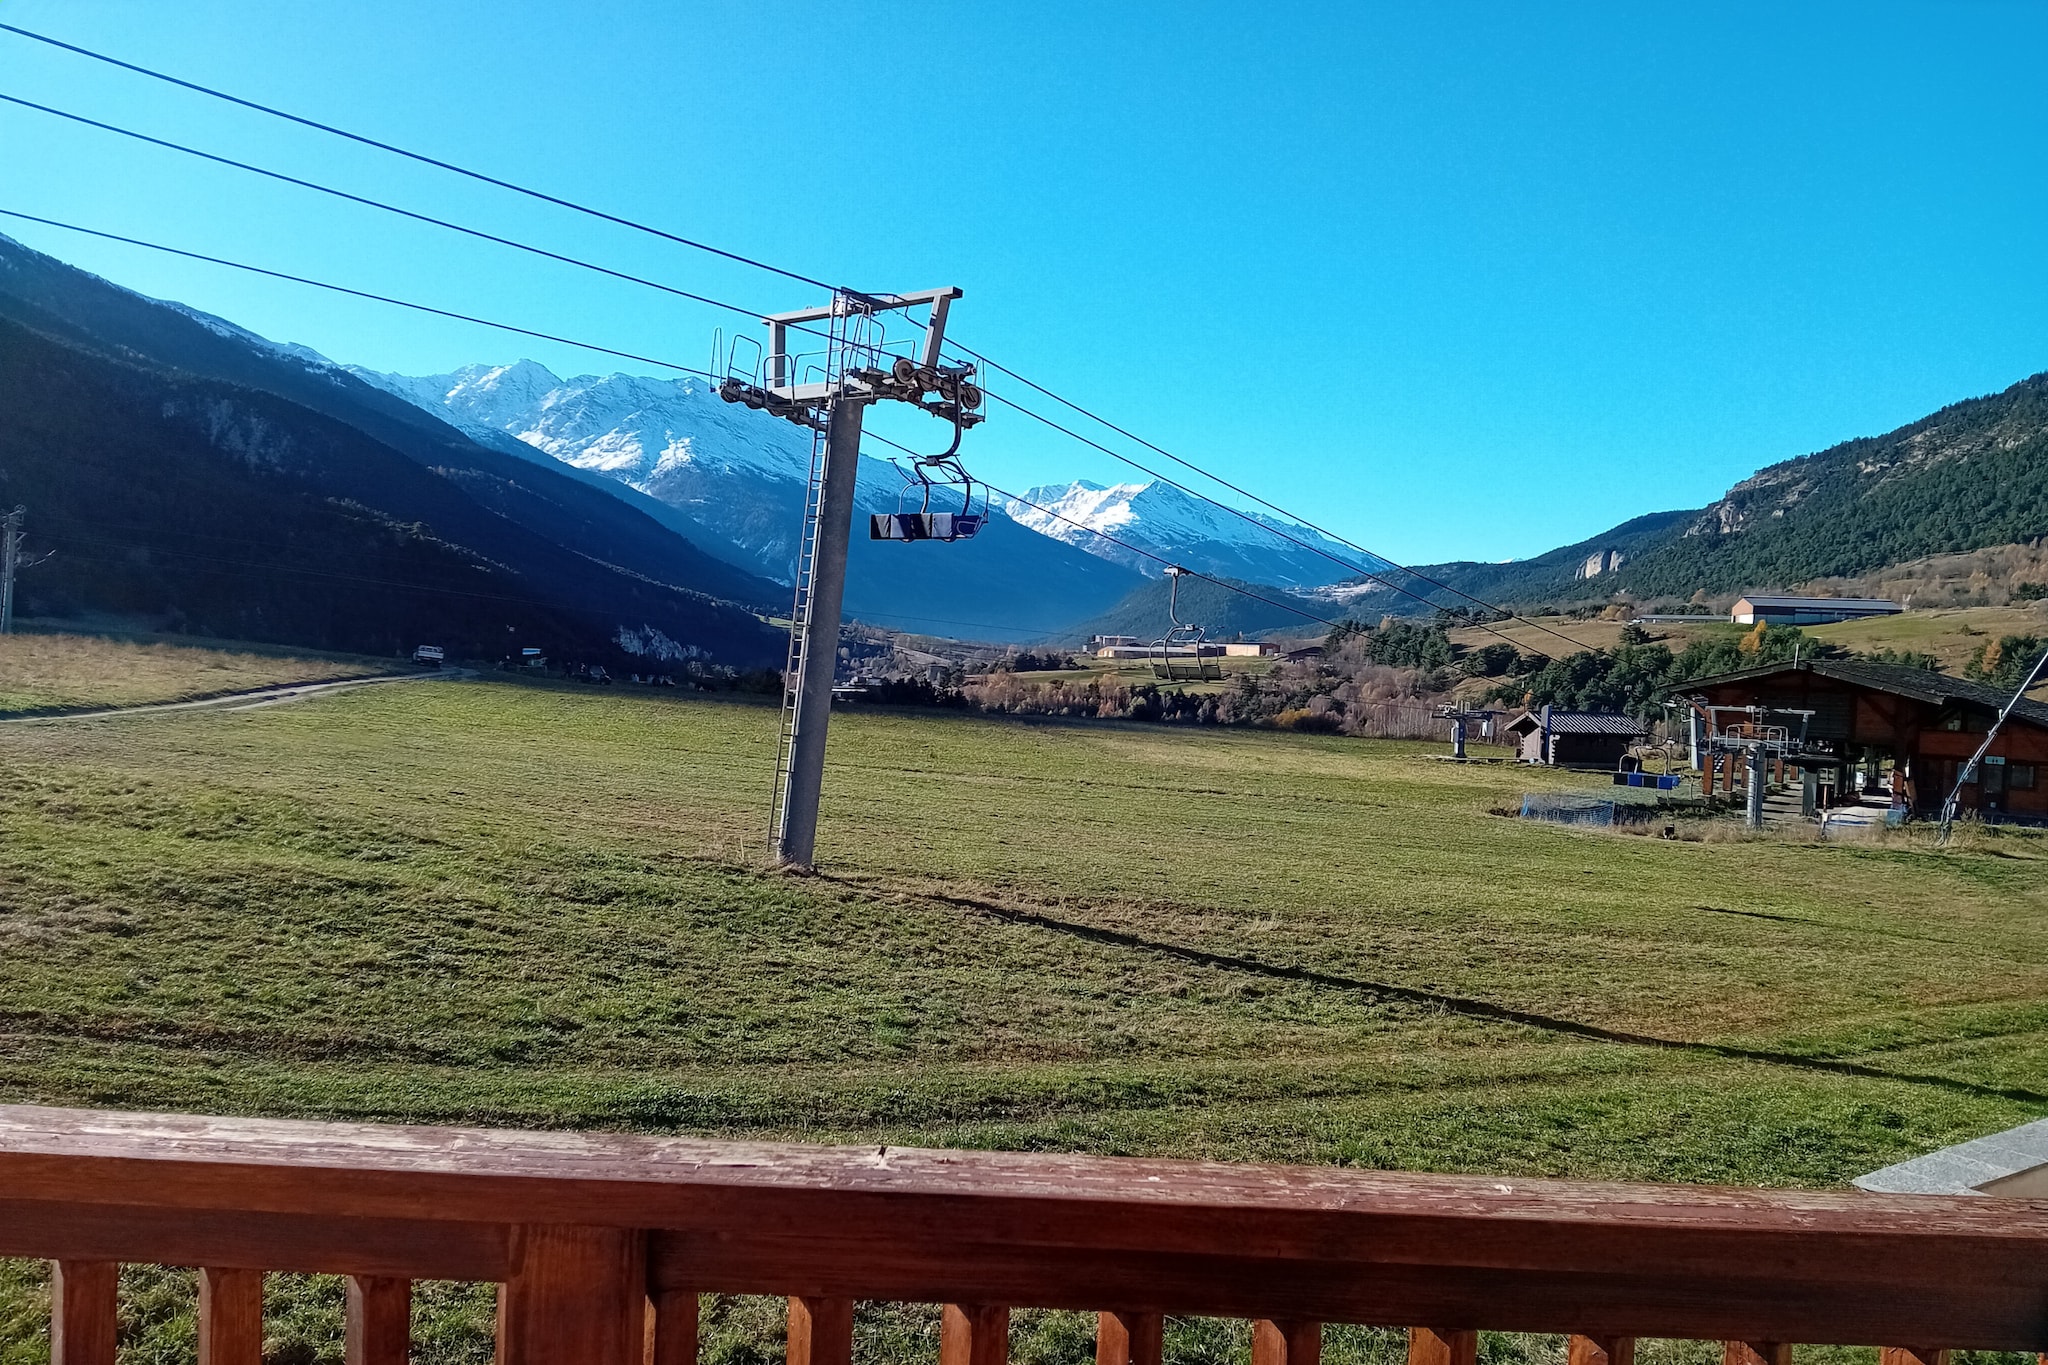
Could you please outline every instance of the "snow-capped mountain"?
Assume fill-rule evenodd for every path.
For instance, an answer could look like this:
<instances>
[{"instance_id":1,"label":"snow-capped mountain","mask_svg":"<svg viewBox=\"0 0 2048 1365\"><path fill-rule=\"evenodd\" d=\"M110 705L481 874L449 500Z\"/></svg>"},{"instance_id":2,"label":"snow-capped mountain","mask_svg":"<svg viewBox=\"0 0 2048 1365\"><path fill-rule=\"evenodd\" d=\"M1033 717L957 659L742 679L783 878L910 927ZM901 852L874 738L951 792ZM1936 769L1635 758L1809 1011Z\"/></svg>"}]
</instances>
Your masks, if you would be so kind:
<instances>
[{"instance_id":1,"label":"snow-capped mountain","mask_svg":"<svg viewBox=\"0 0 2048 1365\"><path fill-rule=\"evenodd\" d=\"M696 379L661 379L618 374L561 378L534 361L417 377L354 370L358 377L451 422L478 441L561 463L659 504L695 543L739 566L786 583L792 578L813 438L807 430L720 399L712 386ZM895 628L988 638L1038 639L1102 610L1141 583L1128 569L999 517L975 540L948 546L875 544L856 534L847 590L847 605L855 614ZM863 460L856 499L863 511L895 511L902 480L886 462Z\"/></svg>"},{"instance_id":2,"label":"snow-capped mountain","mask_svg":"<svg viewBox=\"0 0 2048 1365\"><path fill-rule=\"evenodd\" d=\"M1241 517L1162 482L1123 483L1109 486L1079 480L1070 484L1040 486L1007 503L1004 510L1024 526L1157 578L1164 572L1161 563L1089 532L1097 530L1139 549L1202 572L1230 578L1291 587L1320 586L1357 576L1359 566L1377 570L1381 564L1313 530L1269 514L1248 511Z\"/></svg>"},{"instance_id":3,"label":"snow-capped mountain","mask_svg":"<svg viewBox=\"0 0 2048 1365\"><path fill-rule=\"evenodd\" d=\"M559 378L538 362L524 360L505 366L475 365L447 374L415 377L356 370L359 377L449 419L475 438L502 444L507 437L556 461L624 485L687 516L706 547L772 579L789 580L810 450L808 432L723 401L702 381L613 374Z\"/></svg>"}]
</instances>

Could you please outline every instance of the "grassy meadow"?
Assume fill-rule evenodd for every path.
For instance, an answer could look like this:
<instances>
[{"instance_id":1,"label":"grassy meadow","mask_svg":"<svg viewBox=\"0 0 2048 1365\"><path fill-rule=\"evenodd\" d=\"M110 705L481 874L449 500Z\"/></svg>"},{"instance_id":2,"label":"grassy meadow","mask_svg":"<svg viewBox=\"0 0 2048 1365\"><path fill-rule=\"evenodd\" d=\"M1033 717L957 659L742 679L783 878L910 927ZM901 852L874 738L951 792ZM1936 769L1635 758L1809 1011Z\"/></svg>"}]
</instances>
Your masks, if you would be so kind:
<instances>
[{"instance_id":1,"label":"grassy meadow","mask_svg":"<svg viewBox=\"0 0 2048 1365\"><path fill-rule=\"evenodd\" d=\"M177 643L139 642L89 635L17 633L0 636L0 716L89 709L197 699L270 686L360 676L387 670L389 666L350 657L306 657L289 653L202 648Z\"/></svg>"},{"instance_id":2,"label":"grassy meadow","mask_svg":"<svg viewBox=\"0 0 2048 1365\"><path fill-rule=\"evenodd\" d=\"M1827 642L1864 652L1888 649L1933 654L1945 671L1960 674L1965 663L1982 652L1987 645L2006 635L2041 635L2048 632L2048 603L2036 602L2003 606L1915 610L1895 615L1807 628L1811 634Z\"/></svg>"},{"instance_id":3,"label":"grassy meadow","mask_svg":"<svg viewBox=\"0 0 2048 1365\"><path fill-rule=\"evenodd\" d=\"M853 708L835 715L817 877L786 877L763 865L775 709L675 694L489 681L362 689L266 710L8 727L0 761L0 1099L40 1103L1320 1162L1404 1169L1816 1186L2048 1112L2048 841L2010 834L1951 849L1722 837L1664 840L1527 824L1495 814L1528 789L1597 780L1432 759L1433 746L1275 733L1039 722ZM138 1269L127 1362L189 1359L189 1280ZM487 1302L450 1288L423 1310L424 1359L487 1355ZM0 1268L0 1365L37 1360L39 1271ZM714 1307L708 1359L756 1365L774 1354L771 1310L734 1301ZM278 1279L277 1332L323 1360L332 1283ZM911 1309L863 1319L866 1359L909 1359L930 1326ZM1020 1318L1020 1359L1081 1362L1071 1314ZM1176 1362L1231 1358L1235 1326L1180 1324ZM1333 1361L1382 1359L1397 1346L1362 1330L1331 1345ZM1521 1342L1501 1358L1548 1358L1556 1344Z\"/></svg>"}]
</instances>

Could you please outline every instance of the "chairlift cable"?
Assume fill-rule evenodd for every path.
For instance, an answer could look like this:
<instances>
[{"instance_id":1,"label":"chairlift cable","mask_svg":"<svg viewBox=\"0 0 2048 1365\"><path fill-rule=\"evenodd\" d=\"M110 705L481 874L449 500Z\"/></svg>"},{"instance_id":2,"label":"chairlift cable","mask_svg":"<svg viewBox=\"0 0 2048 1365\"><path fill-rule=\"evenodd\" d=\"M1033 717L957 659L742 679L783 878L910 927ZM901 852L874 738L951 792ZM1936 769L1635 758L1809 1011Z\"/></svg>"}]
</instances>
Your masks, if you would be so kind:
<instances>
[{"instance_id":1,"label":"chairlift cable","mask_svg":"<svg viewBox=\"0 0 2048 1365\"><path fill-rule=\"evenodd\" d=\"M1525 616L1434 580L1285 510L1184 459L1134 435L963 345L960 349L985 364L1186 467L1384 565L1513 620L1519 621L1583 651L1589 646ZM1271 525L1246 512L1192 488L1140 462L983 386L986 397L1083 443L1182 492L1318 556L1431 607L1442 609L1444 605L1400 587L1383 575L1353 563Z\"/></svg>"},{"instance_id":2,"label":"chairlift cable","mask_svg":"<svg viewBox=\"0 0 2048 1365\"><path fill-rule=\"evenodd\" d=\"M294 115L288 111L253 100L215 88L176 76L171 76L166 72L159 72L153 68L145 68L145 65L140 65L134 61L126 61L120 57L114 57L108 53L101 53L89 47L83 47L77 43L68 43L52 37L13 25L5 25L0 22L0 31L7 33L13 33L18 37L24 37L52 47L87 57L96 61L103 61L128 72L134 72L140 76L149 76L154 80L160 80L168 84L210 96L246 108L252 108L252 111L287 121L325 133L329 133L335 137L342 137L368 147L374 147L380 151L388 151L394 155L429 166L464 176L473 180L515 192L550 205L585 215L624 227L630 227L636 231L642 231L656 237L661 237L667 241L672 241L679 246L683 246L718 256L746 266L753 266L759 270L768 270L769 274L774 274L809 284L816 289L823 289L837 293L851 293L857 297L873 297L879 301L887 301L887 295L865 295L860 291L855 291L841 287L837 287L813 276L808 276L796 270L787 270L781 266L775 266L752 256L748 256L713 246L705 241L699 241L690 237L683 237L678 233L673 233L661 227L654 227L649 223L643 223L639 221L597 209L570 199L565 199L557 194L550 194L544 190L537 190L510 180L505 180L499 176L492 176L464 166L429 156L423 153L385 141L343 129L340 127L298 115ZM52 108L46 104L36 104L31 100L24 100L15 96L0 96L17 104L22 104L57 117L74 121L116 133L144 141L149 141L177 151L185 151L192 156L198 156L212 162L218 162L224 166L230 166L272 178L301 186L336 196L340 199L344 199L379 209L384 209L390 213L398 213L404 217L411 217L425 223L433 223L439 227L445 227L484 239L488 239L523 252L528 252L563 262L598 272L633 282L637 284L643 284L647 287L689 299L698 303L704 303L710 307L718 307L753 317L760 317L760 312L721 301L700 295L695 295L681 289L675 289L668 284L635 276L610 268L568 256L533 246L505 237L463 225L429 217L420 213L415 213L409 209L400 209L394 205L388 205L379 201L375 201L359 194L351 194L345 190L337 190L323 184L316 184L310 180L302 180L296 176L288 176L282 172L276 172L241 162L227 158L222 158L206 151L200 151L195 147L187 147L181 143L173 143L167 139L161 139L126 129L91 119L63 111L59 111L59 108ZM1499 612L1512 620L1518 620L1543 632L1578 649L1587 649L1587 645L1573 639L1569 636L1542 624L1517 612L1512 612L1493 603L1461 590L1429 576L1394 562L1381 555L1377 555L1361 544L1344 536L1340 536L1312 522L1308 522L1299 516L1285 510L1271 501L1237 485L1219 475L1215 475L1188 460L1148 440L1120 427L1101 415L1076 403L1041 385L1025 377L1018 372L996 360L992 360L980 352L964 344L956 344L957 349L976 358L994 370L998 370L1006 375L1044 395L1064 405L1101 424L1124 437L1139 443L1171 460L1205 477L1232 491L1250 499L1286 518L1317 532L1351 548L1370 559L1389 565L1408 575L1431 585L1442 591L1447 591L1457 598L1461 598L1477 606L1482 606L1491 612ZM989 392L989 397L1007 405L1013 409L1031 417L1066 434L1091 446L1095 446L1105 454L1109 454L1114 458L1118 458L1134 469L1139 469L1154 479L1158 479L1193 497L1197 497L1224 512L1228 512L1234 516L1261 528L1293 544L1329 561L1342 569L1347 569L1353 573L1359 573L1386 587L1400 591L1405 596L1433 608L1438 608L1442 605L1411 591L1405 591L1381 575L1348 562L1324 551L1321 547L1286 533L1273 526L1269 526L1236 508L1232 508L1229 504L1194 490L1174 481L1138 463L1137 460L1131 460L1099 444L1065 428L1041 415L1023 407L1014 401ZM697 370L692 366L673 366L661 360L648 360L653 364L663 364L668 368L683 368L699 375L711 376L707 370ZM611 352L606 348L592 348L592 350L599 350L608 354L623 354L623 352ZM465 319L465 321L478 321L483 325L496 325L496 323L488 323L479 319ZM1501 639L1509 639L1509 637L1494 630L1490 634L1501 634ZM646 360L641 356L624 356L636 360ZM801 332L810 332L806 327L794 327ZM543 336L542 340L559 340L559 338L547 338ZM578 346L578 342L566 342L572 346ZM217 262L217 264L233 264L233 262ZM401 307L414 307L414 305L405 305L401 302ZM281 276L281 278L295 278L295 276ZM299 282L313 282L313 280L299 280ZM539 334L530 334L530 336L539 336ZM266 272L266 274L274 274L274 272ZM352 293L352 291L344 291L344 293ZM428 309L429 312L435 309Z\"/></svg>"},{"instance_id":3,"label":"chairlift cable","mask_svg":"<svg viewBox=\"0 0 2048 1365\"><path fill-rule=\"evenodd\" d=\"M1143 464L1030 409L1024 407L1012 400L984 389L989 399L1000 402L1016 411L1098 450L1151 476L1188 495L1199 499L1293 542L1341 566L1363 574L1393 591L1432 608L1443 609L1440 604L1423 595L1401 586L1383 576L1359 567L1266 525L1249 514L1202 494ZM1519 641L1488 624L1475 622L1471 626L1490 633L1520 649L1524 648ZM1530 654L1547 659L1555 659L1551 655L1539 649L1529 649ZM1557 636L1578 649L1586 648L1575 641L1561 635ZM1325 618L1310 618L1320 620Z\"/></svg>"},{"instance_id":4,"label":"chairlift cable","mask_svg":"<svg viewBox=\"0 0 2048 1365\"><path fill-rule=\"evenodd\" d=\"M27 221L350 296L657 366L708 379L718 377L696 367L367 291L83 226L1 207L0 216ZM1171 561L980 480L991 492L1066 522L1143 557L1165 565ZM1340 623L1243 588L1223 579L1188 569L1190 574L1262 603L1334 628ZM869 437L915 457L920 453L873 433Z\"/></svg>"},{"instance_id":5,"label":"chairlift cable","mask_svg":"<svg viewBox=\"0 0 2048 1365\"><path fill-rule=\"evenodd\" d=\"M267 268L0 207L0 215L216 265L520 335L657 366L712 380L719 378L709 371L675 362L574 339Z\"/></svg>"},{"instance_id":6,"label":"chairlift cable","mask_svg":"<svg viewBox=\"0 0 2048 1365\"><path fill-rule=\"evenodd\" d=\"M820 279L482 172L13 25L0 23L3 31L497 187L826 290L886 302L888 298L828 284ZM1420 573L1283 508L1139 436L957 341L955 348L1078 413L1275 512L1383 564L1466 601L1525 624L1584 651L1590 647L1532 619ZM208 153L14 97L0 96L14 103L427 222L757 318L757 312L561 254ZM1396 587L1383 576L1350 563L1126 458L1123 462L1319 556L1434 608L1442 605ZM1010 400L991 395L1027 416L1066 430ZM1068 430L1068 434L1122 460L1115 452Z\"/></svg>"},{"instance_id":7,"label":"chairlift cable","mask_svg":"<svg viewBox=\"0 0 2048 1365\"><path fill-rule=\"evenodd\" d=\"M0 23L3 31L322 132L380 150L620 226L625 227L835 293L837 287L817 279L741 254L558 196L246 98L11 24Z\"/></svg>"},{"instance_id":8,"label":"chairlift cable","mask_svg":"<svg viewBox=\"0 0 2048 1365\"><path fill-rule=\"evenodd\" d=\"M393 203L229 157L2 92L0 101L31 109L89 127L378 210L635 284L759 321L767 316L762 312L492 232L401 207ZM799 324L787 324L790 330L825 338L830 334Z\"/></svg>"},{"instance_id":9,"label":"chairlift cable","mask_svg":"<svg viewBox=\"0 0 2048 1365\"><path fill-rule=\"evenodd\" d=\"M980 483L994 494L1057 519L1132 553L1167 567L1182 567L1166 557L1132 544L1104 531L1002 489L983 478ZM1343 622L1319 616L1295 606L1254 592L1226 579L1183 568L1184 574L1202 579L1237 594L1318 623L1335 628ZM873 433L866 433L863 439L876 441L908 454L916 453L897 442Z\"/></svg>"}]
</instances>

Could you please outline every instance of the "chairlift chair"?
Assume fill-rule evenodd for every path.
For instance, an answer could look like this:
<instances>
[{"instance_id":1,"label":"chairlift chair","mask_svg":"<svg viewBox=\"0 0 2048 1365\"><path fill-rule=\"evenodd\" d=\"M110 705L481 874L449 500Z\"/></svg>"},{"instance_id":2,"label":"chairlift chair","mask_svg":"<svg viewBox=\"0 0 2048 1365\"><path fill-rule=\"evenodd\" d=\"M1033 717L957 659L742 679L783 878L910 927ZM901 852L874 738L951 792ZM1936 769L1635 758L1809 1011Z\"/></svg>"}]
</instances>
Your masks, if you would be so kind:
<instances>
[{"instance_id":1,"label":"chairlift chair","mask_svg":"<svg viewBox=\"0 0 2048 1365\"><path fill-rule=\"evenodd\" d=\"M911 467L898 494L898 511L871 515L870 539L906 542L932 540L948 542L975 537L987 522L988 494L985 486L979 510L975 509L974 482L957 458L950 454L919 458ZM932 510L933 493L936 488L959 488L963 507L957 512ZM903 511L903 503L912 488L921 489L921 505L917 511Z\"/></svg>"},{"instance_id":2,"label":"chairlift chair","mask_svg":"<svg viewBox=\"0 0 2048 1365\"><path fill-rule=\"evenodd\" d=\"M1181 621L1178 615L1177 596L1179 578L1189 572L1179 565L1170 565L1165 571L1170 584L1169 615L1172 623L1165 635L1151 644L1149 654L1153 674L1158 679L1170 681L1216 681L1222 678L1221 666L1215 656L1205 651L1205 628Z\"/></svg>"}]
</instances>

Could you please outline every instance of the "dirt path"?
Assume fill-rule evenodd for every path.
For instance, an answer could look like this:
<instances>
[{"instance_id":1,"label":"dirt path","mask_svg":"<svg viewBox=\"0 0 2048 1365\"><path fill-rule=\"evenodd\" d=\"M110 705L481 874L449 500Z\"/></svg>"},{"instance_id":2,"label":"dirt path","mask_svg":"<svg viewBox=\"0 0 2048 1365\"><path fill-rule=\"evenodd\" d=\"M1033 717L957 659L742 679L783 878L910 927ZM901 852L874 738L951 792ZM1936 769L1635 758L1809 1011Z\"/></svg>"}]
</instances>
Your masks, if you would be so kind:
<instances>
[{"instance_id":1,"label":"dirt path","mask_svg":"<svg viewBox=\"0 0 2048 1365\"><path fill-rule=\"evenodd\" d=\"M278 685L187 701L149 703L27 716L0 718L0 724L34 724L182 712L204 709L239 711L285 705L348 688L422 681L465 681L479 676L469 669L449 669L436 671L390 674L316 682Z\"/></svg>"}]
</instances>

